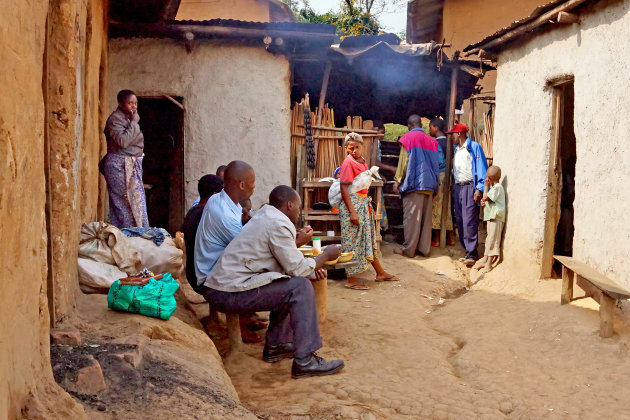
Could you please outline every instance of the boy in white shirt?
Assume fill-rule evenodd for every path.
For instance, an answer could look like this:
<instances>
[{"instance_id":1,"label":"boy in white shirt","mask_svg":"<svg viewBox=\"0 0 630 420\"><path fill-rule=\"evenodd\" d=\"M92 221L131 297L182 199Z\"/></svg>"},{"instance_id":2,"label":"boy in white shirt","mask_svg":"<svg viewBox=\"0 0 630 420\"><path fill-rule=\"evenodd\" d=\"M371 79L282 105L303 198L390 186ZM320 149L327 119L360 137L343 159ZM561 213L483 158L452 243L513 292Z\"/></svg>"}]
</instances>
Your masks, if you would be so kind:
<instances>
[{"instance_id":1,"label":"boy in white shirt","mask_svg":"<svg viewBox=\"0 0 630 420\"><path fill-rule=\"evenodd\" d=\"M478 261L473 267L484 273L488 272L497 265L500 257L500 248L502 232L506 213L505 193L502 186L499 182L501 177L501 171L500 167L493 165L488 168L484 185L484 191L481 203L484 208L484 221L487 221L487 233L484 257Z\"/></svg>"}]
</instances>

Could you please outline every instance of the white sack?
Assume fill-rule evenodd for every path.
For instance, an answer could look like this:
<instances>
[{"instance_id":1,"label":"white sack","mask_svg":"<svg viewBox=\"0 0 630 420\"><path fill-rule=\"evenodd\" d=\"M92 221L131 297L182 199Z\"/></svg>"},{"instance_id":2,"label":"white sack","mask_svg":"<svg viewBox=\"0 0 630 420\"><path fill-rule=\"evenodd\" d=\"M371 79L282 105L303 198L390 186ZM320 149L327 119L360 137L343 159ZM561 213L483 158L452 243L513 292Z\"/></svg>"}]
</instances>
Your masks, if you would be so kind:
<instances>
[{"instance_id":1,"label":"white sack","mask_svg":"<svg viewBox=\"0 0 630 420\"><path fill-rule=\"evenodd\" d=\"M349 193L355 193L362 190L369 189L373 178L380 180L381 178L378 172L378 167L374 166L372 168L363 172L356 176L349 188ZM340 188L340 180L336 178L329 189L328 196L329 202L331 206L338 209L342 200Z\"/></svg>"},{"instance_id":2,"label":"white sack","mask_svg":"<svg viewBox=\"0 0 630 420\"><path fill-rule=\"evenodd\" d=\"M334 208L338 209L342 200L340 188L340 183L338 179L336 179L332 184L329 189L328 194L328 198L330 205Z\"/></svg>"},{"instance_id":3,"label":"white sack","mask_svg":"<svg viewBox=\"0 0 630 420\"><path fill-rule=\"evenodd\" d=\"M127 277L126 273L120 270L114 265L104 263L84 258L78 258L78 273L80 288L85 293L100 293L107 294L110 287L113 282L119 279Z\"/></svg>"},{"instance_id":4,"label":"white sack","mask_svg":"<svg viewBox=\"0 0 630 420\"><path fill-rule=\"evenodd\" d=\"M97 221L83 224L81 230L81 234L79 248L79 257L116 266L130 275L136 274L142 269L141 264L141 256L134 248L130 241L119 229L112 225L102 222Z\"/></svg>"},{"instance_id":5,"label":"white sack","mask_svg":"<svg viewBox=\"0 0 630 420\"><path fill-rule=\"evenodd\" d=\"M181 278L184 270L184 258L183 251L177 247L172 237L166 237L162 244L158 247L152 240L139 237L127 238L133 247L140 253L141 268L146 268L156 274L160 273L169 272L176 278Z\"/></svg>"}]
</instances>

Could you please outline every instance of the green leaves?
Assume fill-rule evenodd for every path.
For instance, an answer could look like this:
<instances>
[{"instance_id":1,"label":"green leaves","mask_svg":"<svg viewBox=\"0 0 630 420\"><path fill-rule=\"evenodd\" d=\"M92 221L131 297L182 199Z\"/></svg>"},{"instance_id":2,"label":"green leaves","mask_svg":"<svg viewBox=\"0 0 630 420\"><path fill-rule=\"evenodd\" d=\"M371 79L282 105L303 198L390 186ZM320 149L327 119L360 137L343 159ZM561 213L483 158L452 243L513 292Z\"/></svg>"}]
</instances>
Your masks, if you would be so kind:
<instances>
[{"instance_id":1,"label":"green leaves","mask_svg":"<svg viewBox=\"0 0 630 420\"><path fill-rule=\"evenodd\" d=\"M302 22L324 24L331 24L337 26L337 35L340 40L348 36L365 35L377 35L383 32L377 19L374 15L367 11L364 5L360 2L356 1L352 2L352 8L345 2L341 4L341 8L338 12L332 11L321 14L316 13L309 5L308 2L304 2L301 8L298 6L296 1L286 0L285 2L290 5L295 14L298 21Z\"/></svg>"}]
</instances>

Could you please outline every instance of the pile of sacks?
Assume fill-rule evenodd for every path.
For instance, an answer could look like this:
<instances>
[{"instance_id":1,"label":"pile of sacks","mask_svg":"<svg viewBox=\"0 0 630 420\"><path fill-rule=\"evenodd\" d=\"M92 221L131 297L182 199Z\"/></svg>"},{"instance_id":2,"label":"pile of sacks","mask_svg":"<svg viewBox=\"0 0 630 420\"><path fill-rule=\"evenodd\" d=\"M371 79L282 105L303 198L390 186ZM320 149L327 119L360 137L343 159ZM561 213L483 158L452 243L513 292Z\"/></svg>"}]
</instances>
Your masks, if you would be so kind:
<instances>
[{"instance_id":1,"label":"pile of sacks","mask_svg":"<svg viewBox=\"0 0 630 420\"><path fill-rule=\"evenodd\" d=\"M140 236L134 237L128 237L119 229L114 226L104 222L91 222L82 225L79 248L78 269L78 275L81 290L85 293L107 293L111 285L115 280L139 273L142 269L146 268L154 273L171 273L174 278L181 278L184 271L184 253L169 234L159 246L152 240Z\"/></svg>"}]
</instances>

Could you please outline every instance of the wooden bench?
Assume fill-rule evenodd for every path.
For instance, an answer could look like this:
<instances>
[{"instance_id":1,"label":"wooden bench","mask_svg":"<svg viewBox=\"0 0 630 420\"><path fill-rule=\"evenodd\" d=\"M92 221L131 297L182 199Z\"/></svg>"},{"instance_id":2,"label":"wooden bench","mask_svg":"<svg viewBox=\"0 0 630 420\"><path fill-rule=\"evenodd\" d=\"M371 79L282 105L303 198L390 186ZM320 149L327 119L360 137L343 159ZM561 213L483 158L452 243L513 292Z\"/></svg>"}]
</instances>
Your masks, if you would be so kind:
<instances>
[{"instance_id":1,"label":"wooden bench","mask_svg":"<svg viewBox=\"0 0 630 420\"><path fill-rule=\"evenodd\" d=\"M585 298L590 297L599 303L600 307L599 311L600 319L600 336L604 338L612 337L613 333L613 315L617 300L630 299L630 292L585 264L572 257L554 255L555 259L562 264L562 276L563 280L561 298L561 304L567 304L572 301ZM573 293L574 280L585 292L585 296L574 298Z\"/></svg>"}]
</instances>

